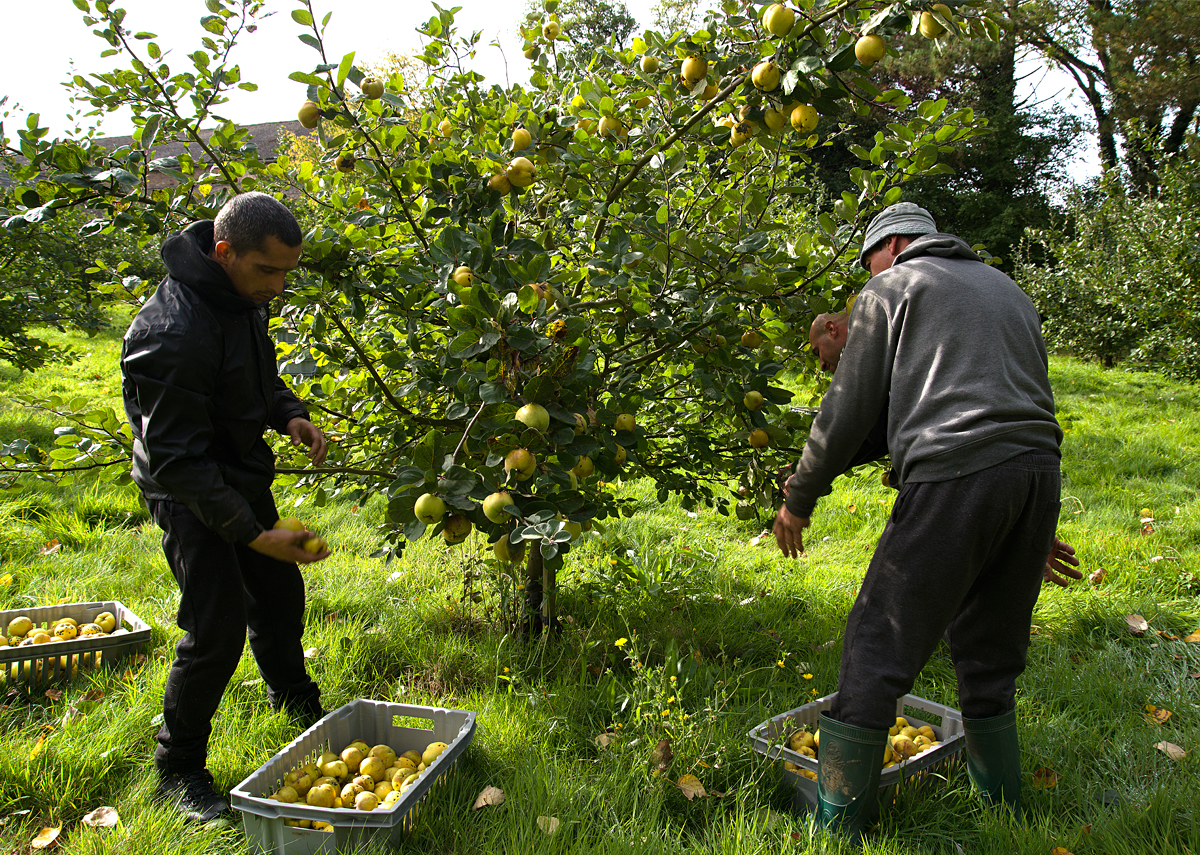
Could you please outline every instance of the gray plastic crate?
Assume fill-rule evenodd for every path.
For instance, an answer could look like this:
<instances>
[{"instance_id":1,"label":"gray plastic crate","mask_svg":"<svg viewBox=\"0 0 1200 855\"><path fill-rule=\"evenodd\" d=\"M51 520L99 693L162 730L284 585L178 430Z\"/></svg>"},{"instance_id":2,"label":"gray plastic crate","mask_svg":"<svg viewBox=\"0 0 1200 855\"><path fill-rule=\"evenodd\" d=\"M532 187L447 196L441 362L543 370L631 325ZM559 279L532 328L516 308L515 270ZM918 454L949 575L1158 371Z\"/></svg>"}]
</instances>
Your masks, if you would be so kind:
<instances>
[{"instance_id":1,"label":"gray plastic crate","mask_svg":"<svg viewBox=\"0 0 1200 855\"><path fill-rule=\"evenodd\" d=\"M92 622L102 612L111 612L117 620L117 628L113 634L91 636L59 642L21 647L0 647L0 679L8 683L25 682L35 687L63 678L75 677L82 669L98 667L135 651L147 643L151 636L151 627L119 601L72 603L4 611L0 612L0 631L6 631L10 620L23 615L29 617L35 627L49 628L58 619L69 616L81 624Z\"/></svg>"},{"instance_id":2,"label":"gray plastic crate","mask_svg":"<svg viewBox=\"0 0 1200 855\"><path fill-rule=\"evenodd\" d=\"M231 806L242 812L245 832L257 852L293 855L346 852L369 841L396 845L410 832L421 802L434 784L443 780L470 743L476 730L476 713L468 711L358 699L328 714L230 791ZM370 745L387 744L399 754L411 749L423 751L430 742L446 742L448 746L395 805L368 812L351 809L329 809L277 802L269 798L290 769L316 758L324 750L338 752L354 739L362 739ZM320 821L333 825L333 832L286 826L284 819ZM430 721L431 729L410 726L408 718Z\"/></svg>"},{"instance_id":3,"label":"gray plastic crate","mask_svg":"<svg viewBox=\"0 0 1200 855\"><path fill-rule=\"evenodd\" d=\"M880 782L880 804L892 804L902 787L914 789L932 785L937 786L949 779L957 766L959 752L964 748L962 717L958 710L914 695L906 695L897 701L896 716L903 716L915 727L929 725L942 743L938 748L927 751L882 771ZM748 739L753 750L772 759L782 759L816 774L819 761L791 750L788 746L789 737L804 725L811 731L819 728L819 713L830 709L837 692L767 720L749 732ZM798 810L813 810L817 803L817 782L795 772L785 770L785 775L794 788L794 807Z\"/></svg>"}]
</instances>

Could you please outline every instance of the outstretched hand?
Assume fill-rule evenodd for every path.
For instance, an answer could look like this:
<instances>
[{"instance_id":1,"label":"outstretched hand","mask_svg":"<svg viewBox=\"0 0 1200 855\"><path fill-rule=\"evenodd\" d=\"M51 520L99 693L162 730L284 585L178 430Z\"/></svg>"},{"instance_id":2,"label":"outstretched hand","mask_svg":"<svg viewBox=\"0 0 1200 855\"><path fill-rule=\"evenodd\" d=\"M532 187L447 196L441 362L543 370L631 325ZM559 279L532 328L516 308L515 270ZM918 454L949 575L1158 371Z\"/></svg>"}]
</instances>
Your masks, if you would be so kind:
<instances>
[{"instance_id":1,"label":"outstretched hand","mask_svg":"<svg viewBox=\"0 0 1200 855\"><path fill-rule=\"evenodd\" d=\"M1065 542L1060 540L1056 537L1044 569L1043 580L1065 588L1071 584L1070 580L1077 580L1082 578L1083 572L1077 569L1080 562L1075 556L1075 549Z\"/></svg>"},{"instance_id":2,"label":"outstretched hand","mask_svg":"<svg viewBox=\"0 0 1200 855\"><path fill-rule=\"evenodd\" d=\"M247 545L258 552L280 561L299 564L313 563L327 558L331 553L326 547L315 553L307 551L304 547L305 543L318 537L313 531L295 531L288 529L266 529Z\"/></svg>"},{"instance_id":3,"label":"outstretched hand","mask_svg":"<svg viewBox=\"0 0 1200 855\"><path fill-rule=\"evenodd\" d=\"M804 554L802 535L803 529L809 527L810 519L793 516L787 509L786 506L782 506L777 514L773 529L778 546L785 557L796 558Z\"/></svg>"},{"instance_id":4,"label":"outstretched hand","mask_svg":"<svg viewBox=\"0 0 1200 855\"><path fill-rule=\"evenodd\" d=\"M324 462L327 451L326 441L321 430L308 420L298 416L291 419L287 425L287 431L294 447L304 446L308 449L307 454L313 466L319 466Z\"/></svg>"}]
</instances>

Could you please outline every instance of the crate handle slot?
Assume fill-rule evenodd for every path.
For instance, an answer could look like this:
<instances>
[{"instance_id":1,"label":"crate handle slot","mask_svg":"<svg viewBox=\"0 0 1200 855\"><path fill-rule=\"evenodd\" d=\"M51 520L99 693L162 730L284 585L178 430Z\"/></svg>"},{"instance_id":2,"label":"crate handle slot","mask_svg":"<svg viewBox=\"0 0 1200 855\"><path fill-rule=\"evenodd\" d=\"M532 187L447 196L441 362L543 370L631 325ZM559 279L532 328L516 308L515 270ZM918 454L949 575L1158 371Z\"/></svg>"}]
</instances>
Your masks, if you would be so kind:
<instances>
[{"instance_id":1,"label":"crate handle slot","mask_svg":"<svg viewBox=\"0 0 1200 855\"><path fill-rule=\"evenodd\" d=\"M399 727L433 731L434 727L434 723L432 719L421 717L401 715L397 714L392 716L391 723L392 727Z\"/></svg>"}]
</instances>

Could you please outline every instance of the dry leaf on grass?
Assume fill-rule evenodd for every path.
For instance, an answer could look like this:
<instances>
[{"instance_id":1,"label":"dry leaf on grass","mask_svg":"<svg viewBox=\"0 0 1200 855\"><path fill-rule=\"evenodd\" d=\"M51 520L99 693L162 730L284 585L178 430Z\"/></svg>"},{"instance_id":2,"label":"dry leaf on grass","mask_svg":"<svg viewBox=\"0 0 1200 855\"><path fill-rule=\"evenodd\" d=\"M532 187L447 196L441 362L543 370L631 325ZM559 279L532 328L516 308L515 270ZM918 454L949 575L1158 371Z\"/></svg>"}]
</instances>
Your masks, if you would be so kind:
<instances>
[{"instance_id":1,"label":"dry leaf on grass","mask_svg":"<svg viewBox=\"0 0 1200 855\"><path fill-rule=\"evenodd\" d=\"M119 821L119 816L117 810L110 806L102 806L85 815L82 819L83 824L93 827L106 828L110 828L116 826Z\"/></svg>"},{"instance_id":2,"label":"dry leaf on grass","mask_svg":"<svg viewBox=\"0 0 1200 855\"><path fill-rule=\"evenodd\" d=\"M1148 623L1144 617L1139 614L1133 614L1126 616L1125 620L1128 628L1131 633L1136 636L1141 636L1149 627Z\"/></svg>"},{"instance_id":3,"label":"dry leaf on grass","mask_svg":"<svg viewBox=\"0 0 1200 855\"><path fill-rule=\"evenodd\" d=\"M560 821L556 817L540 816L537 819L538 826L545 834L552 835L557 831L560 825Z\"/></svg>"},{"instance_id":4,"label":"dry leaf on grass","mask_svg":"<svg viewBox=\"0 0 1200 855\"><path fill-rule=\"evenodd\" d=\"M105 693L101 690L91 690L83 696L82 700L88 702L98 702L104 699Z\"/></svg>"},{"instance_id":5,"label":"dry leaf on grass","mask_svg":"<svg viewBox=\"0 0 1200 855\"><path fill-rule=\"evenodd\" d=\"M685 798L690 801L697 797L706 798L707 794L703 786L697 777L690 774L686 774L679 778L678 785Z\"/></svg>"},{"instance_id":6,"label":"dry leaf on grass","mask_svg":"<svg viewBox=\"0 0 1200 855\"><path fill-rule=\"evenodd\" d=\"M44 746L46 738L57 729L52 725L44 725L42 731L37 738L29 756L29 761L32 762L41 752Z\"/></svg>"},{"instance_id":7,"label":"dry leaf on grass","mask_svg":"<svg viewBox=\"0 0 1200 855\"><path fill-rule=\"evenodd\" d=\"M42 828L33 839L30 844L32 849L45 849L55 845L58 838L61 832L62 827L61 823L55 826Z\"/></svg>"},{"instance_id":8,"label":"dry leaf on grass","mask_svg":"<svg viewBox=\"0 0 1200 855\"><path fill-rule=\"evenodd\" d=\"M1056 772L1046 767L1039 767L1033 774L1031 785L1036 789L1050 789L1057 785L1060 775Z\"/></svg>"},{"instance_id":9,"label":"dry leaf on grass","mask_svg":"<svg viewBox=\"0 0 1200 855\"><path fill-rule=\"evenodd\" d=\"M1064 847L1054 847L1051 851L1050 855L1074 855Z\"/></svg>"},{"instance_id":10,"label":"dry leaf on grass","mask_svg":"<svg viewBox=\"0 0 1200 855\"><path fill-rule=\"evenodd\" d=\"M1198 629L1191 633L1183 639L1186 642L1196 643L1200 643L1200 629Z\"/></svg>"},{"instance_id":11,"label":"dry leaf on grass","mask_svg":"<svg viewBox=\"0 0 1200 855\"><path fill-rule=\"evenodd\" d=\"M1175 640L1179 640L1179 637L1162 630L1159 630L1158 633L1164 639L1173 641Z\"/></svg>"},{"instance_id":12,"label":"dry leaf on grass","mask_svg":"<svg viewBox=\"0 0 1200 855\"><path fill-rule=\"evenodd\" d=\"M1104 581L1107 572L1105 568L1101 567L1089 575L1089 581L1094 585L1099 585Z\"/></svg>"},{"instance_id":13,"label":"dry leaf on grass","mask_svg":"<svg viewBox=\"0 0 1200 855\"><path fill-rule=\"evenodd\" d=\"M316 658L320 656L321 652L318 648L314 647L304 649L303 654L303 658L308 659Z\"/></svg>"},{"instance_id":14,"label":"dry leaf on grass","mask_svg":"<svg viewBox=\"0 0 1200 855\"><path fill-rule=\"evenodd\" d=\"M608 748L612 743L612 738L608 733L603 733L597 736L596 736L594 741L597 747L602 750Z\"/></svg>"},{"instance_id":15,"label":"dry leaf on grass","mask_svg":"<svg viewBox=\"0 0 1200 855\"><path fill-rule=\"evenodd\" d=\"M505 799L503 791L496 787L489 785L484 788L478 796L473 805L471 810L477 810L486 806L497 806L503 804Z\"/></svg>"},{"instance_id":16,"label":"dry leaf on grass","mask_svg":"<svg viewBox=\"0 0 1200 855\"><path fill-rule=\"evenodd\" d=\"M46 542L43 547L40 548L39 553L44 556L53 555L61 550L62 545L58 539L54 538Z\"/></svg>"},{"instance_id":17,"label":"dry leaf on grass","mask_svg":"<svg viewBox=\"0 0 1200 855\"><path fill-rule=\"evenodd\" d=\"M1182 760L1186 756L1186 752L1179 746L1169 742L1161 741L1154 747L1170 759L1174 761Z\"/></svg>"},{"instance_id":18,"label":"dry leaf on grass","mask_svg":"<svg viewBox=\"0 0 1200 855\"><path fill-rule=\"evenodd\" d=\"M61 699L63 693L62 690L54 689L47 689L44 693L45 697L46 697L53 701L57 701Z\"/></svg>"},{"instance_id":19,"label":"dry leaf on grass","mask_svg":"<svg viewBox=\"0 0 1200 855\"><path fill-rule=\"evenodd\" d=\"M1144 708L1144 716L1149 723L1154 724L1161 724L1166 722L1173 714L1170 710L1163 708L1159 708L1152 704L1146 704Z\"/></svg>"}]
</instances>

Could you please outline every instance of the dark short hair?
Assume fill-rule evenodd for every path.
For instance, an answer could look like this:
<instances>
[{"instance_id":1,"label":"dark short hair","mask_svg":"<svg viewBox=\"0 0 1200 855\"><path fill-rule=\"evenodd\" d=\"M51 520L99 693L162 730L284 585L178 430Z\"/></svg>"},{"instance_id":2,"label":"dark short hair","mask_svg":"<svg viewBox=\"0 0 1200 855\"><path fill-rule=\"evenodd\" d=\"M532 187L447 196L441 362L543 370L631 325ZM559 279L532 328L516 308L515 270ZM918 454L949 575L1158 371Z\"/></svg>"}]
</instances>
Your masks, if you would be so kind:
<instances>
[{"instance_id":1,"label":"dark short hair","mask_svg":"<svg viewBox=\"0 0 1200 855\"><path fill-rule=\"evenodd\" d=\"M863 268L869 270L868 264L869 258L872 254L881 248L884 243L895 237L905 238L911 241L913 241L930 233L923 231L922 233L902 234L894 234L888 235L878 241L869 249L862 252L861 257L861 264Z\"/></svg>"},{"instance_id":2,"label":"dark short hair","mask_svg":"<svg viewBox=\"0 0 1200 855\"><path fill-rule=\"evenodd\" d=\"M272 196L261 192L248 192L233 196L219 211L214 222L214 241L227 241L237 255L262 249L268 237L274 237L288 247L300 246L304 237L295 217L288 208Z\"/></svg>"}]
</instances>

